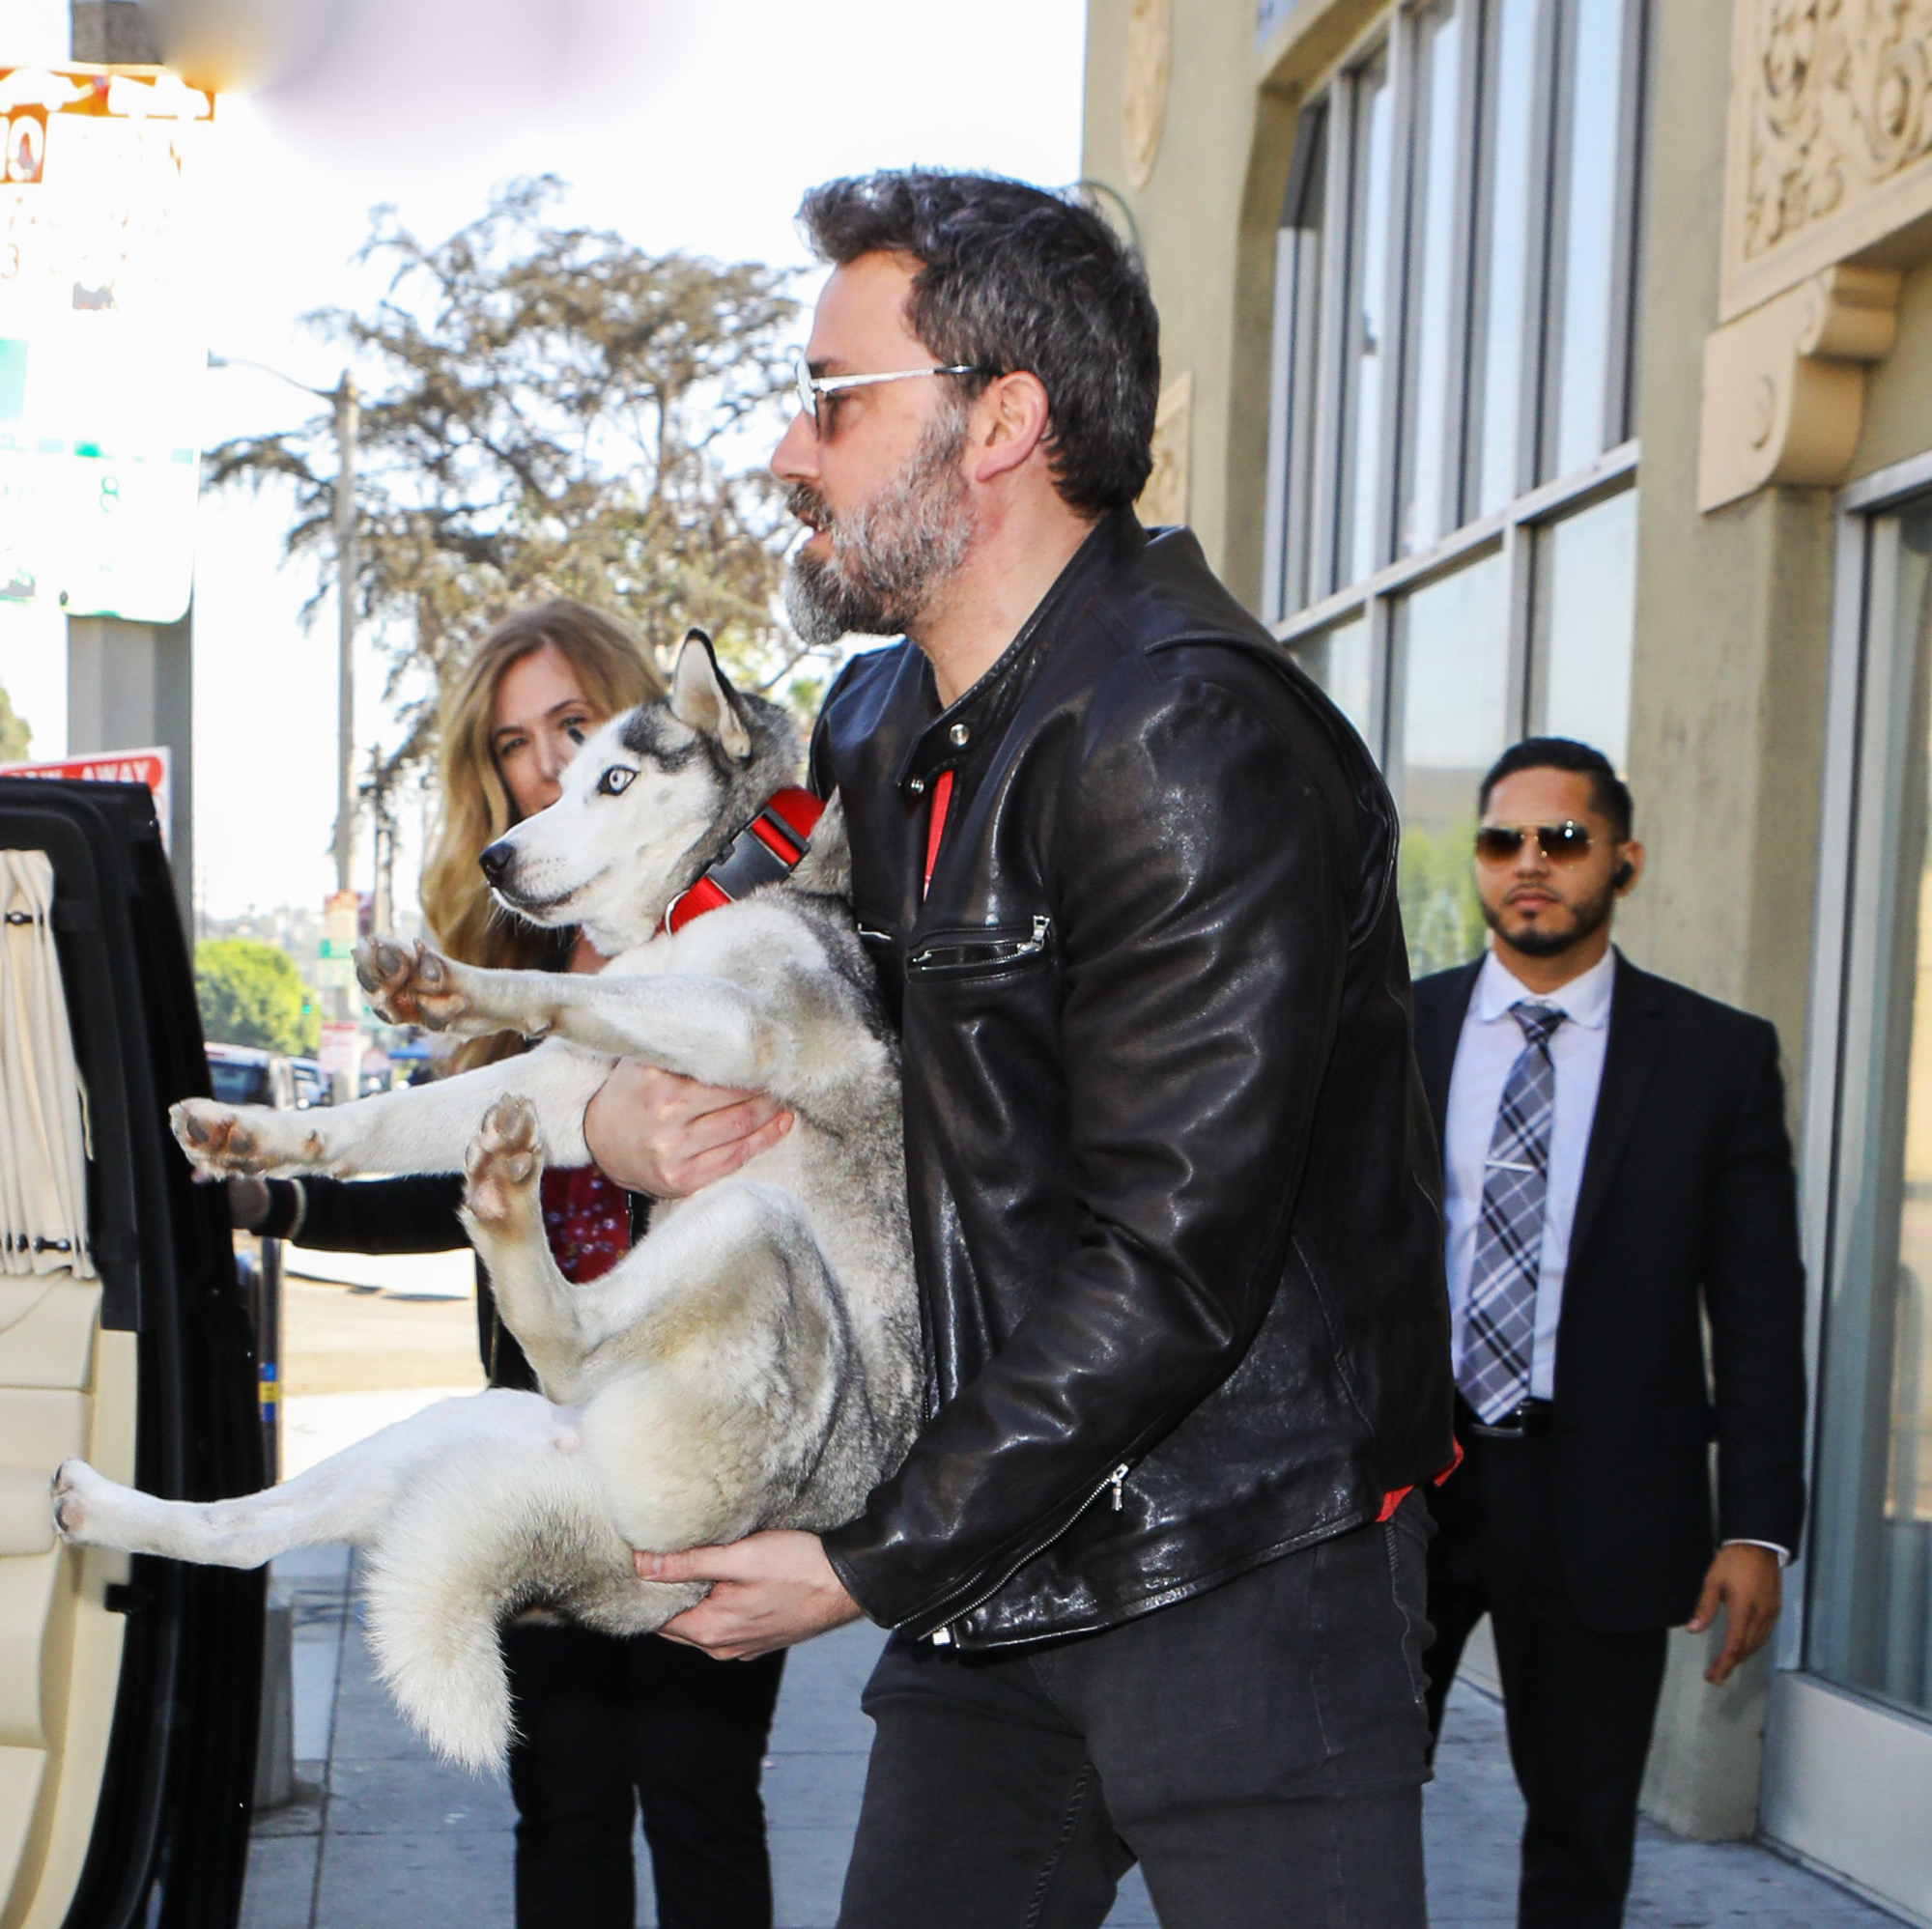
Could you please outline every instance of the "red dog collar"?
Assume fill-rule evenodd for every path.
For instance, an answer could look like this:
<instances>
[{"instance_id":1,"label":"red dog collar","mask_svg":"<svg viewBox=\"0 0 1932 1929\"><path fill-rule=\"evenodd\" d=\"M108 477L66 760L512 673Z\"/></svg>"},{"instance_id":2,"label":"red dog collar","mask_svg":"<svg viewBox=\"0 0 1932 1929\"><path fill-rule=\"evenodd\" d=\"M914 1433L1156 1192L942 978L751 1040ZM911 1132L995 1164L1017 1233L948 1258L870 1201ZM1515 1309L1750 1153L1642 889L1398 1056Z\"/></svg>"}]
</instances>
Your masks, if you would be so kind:
<instances>
[{"instance_id":1,"label":"red dog collar","mask_svg":"<svg viewBox=\"0 0 1932 1929\"><path fill-rule=\"evenodd\" d=\"M670 901L660 929L673 934L694 919L741 898L754 889L786 879L810 849L810 835L825 808L821 800L801 787L786 787L777 792L720 858L690 887Z\"/></svg>"}]
</instances>

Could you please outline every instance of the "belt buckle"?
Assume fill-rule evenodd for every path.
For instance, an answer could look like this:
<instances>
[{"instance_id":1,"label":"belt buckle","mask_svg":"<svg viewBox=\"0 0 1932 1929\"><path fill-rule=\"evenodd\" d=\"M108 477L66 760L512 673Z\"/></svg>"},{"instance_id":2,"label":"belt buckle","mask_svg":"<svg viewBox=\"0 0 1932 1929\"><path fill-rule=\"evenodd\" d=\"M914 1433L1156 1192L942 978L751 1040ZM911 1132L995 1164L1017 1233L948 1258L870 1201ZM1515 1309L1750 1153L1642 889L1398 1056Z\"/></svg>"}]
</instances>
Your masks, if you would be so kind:
<instances>
[{"instance_id":1,"label":"belt buckle","mask_svg":"<svg viewBox=\"0 0 1932 1929\"><path fill-rule=\"evenodd\" d=\"M1503 1440L1520 1440L1528 1436L1529 1422L1534 1403L1526 1399L1493 1423L1475 1422L1471 1429L1480 1437Z\"/></svg>"}]
</instances>

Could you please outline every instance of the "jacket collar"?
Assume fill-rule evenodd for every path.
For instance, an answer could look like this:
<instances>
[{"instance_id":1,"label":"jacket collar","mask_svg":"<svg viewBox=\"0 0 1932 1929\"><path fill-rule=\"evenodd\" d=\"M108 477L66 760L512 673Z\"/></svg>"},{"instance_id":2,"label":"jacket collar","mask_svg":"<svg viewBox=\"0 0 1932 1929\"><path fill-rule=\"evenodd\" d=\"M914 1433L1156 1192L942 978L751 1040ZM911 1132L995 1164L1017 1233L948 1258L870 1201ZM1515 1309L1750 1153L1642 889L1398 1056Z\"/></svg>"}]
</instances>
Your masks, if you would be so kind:
<instances>
[{"instance_id":1,"label":"jacket collar","mask_svg":"<svg viewBox=\"0 0 1932 1929\"><path fill-rule=\"evenodd\" d=\"M939 774L967 766L981 748L998 742L1051 643L1108 570L1148 540L1130 509L1121 509L1104 516L1091 530L1002 656L950 706L940 710L932 669L923 656L919 658L923 705L929 718L911 741L893 780L902 802L910 804L924 796Z\"/></svg>"}]
</instances>

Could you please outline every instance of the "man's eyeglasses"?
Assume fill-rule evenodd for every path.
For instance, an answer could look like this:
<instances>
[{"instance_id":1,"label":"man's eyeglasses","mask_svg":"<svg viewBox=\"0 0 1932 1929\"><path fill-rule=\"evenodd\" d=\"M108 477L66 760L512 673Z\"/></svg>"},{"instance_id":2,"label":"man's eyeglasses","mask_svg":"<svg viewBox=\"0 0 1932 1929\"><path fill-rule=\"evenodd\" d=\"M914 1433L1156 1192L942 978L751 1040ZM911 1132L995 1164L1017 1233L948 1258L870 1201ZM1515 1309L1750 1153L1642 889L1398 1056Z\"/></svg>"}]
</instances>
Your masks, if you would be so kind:
<instances>
[{"instance_id":1,"label":"man's eyeglasses","mask_svg":"<svg viewBox=\"0 0 1932 1929\"><path fill-rule=\"evenodd\" d=\"M1592 847L1591 832L1585 826L1571 819L1559 823L1537 826L1484 825L1475 833L1474 849L1478 861L1498 865L1516 860L1527 839L1534 838L1545 860L1557 866L1579 863Z\"/></svg>"},{"instance_id":2,"label":"man's eyeglasses","mask_svg":"<svg viewBox=\"0 0 1932 1929\"><path fill-rule=\"evenodd\" d=\"M823 434L823 424L819 413L821 398L851 388L931 376L961 376L989 373L974 365L949 365L882 373L823 377L812 376L806 355L801 352L794 359L795 395L800 411L811 421L815 433Z\"/></svg>"}]
</instances>

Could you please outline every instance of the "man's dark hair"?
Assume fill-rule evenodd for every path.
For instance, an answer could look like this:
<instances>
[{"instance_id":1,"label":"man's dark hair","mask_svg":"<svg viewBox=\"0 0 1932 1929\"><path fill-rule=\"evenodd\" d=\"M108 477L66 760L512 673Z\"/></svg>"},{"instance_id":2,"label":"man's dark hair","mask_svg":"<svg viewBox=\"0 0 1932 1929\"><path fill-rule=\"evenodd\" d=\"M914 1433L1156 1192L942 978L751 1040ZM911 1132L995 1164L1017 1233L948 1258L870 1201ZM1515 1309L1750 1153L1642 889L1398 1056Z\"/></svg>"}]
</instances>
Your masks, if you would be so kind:
<instances>
[{"instance_id":1,"label":"man's dark hair","mask_svg":"<svg viewBox=\"0 0 1932 1929\"><path fill-rule=\"evenodd\" d=\"M900 252L919 261L908 322L918 339L944 364L969 364L988 374L960 380L966 394L977 395L993 376L1026 370L1043 383L1050 412L1047 463L1058 491L1071 508L1094 515L1135 501L1149 477L1160 376L1157 316L1141 262L1098 213L1077 201L996 176L904 170L836 180L808 192L799 218L814 253L836 267L876 252Z\"/></svg>"},{"instance_id":2,"label":"man's dark hair","mask_svg":"<svg viewBox=\"0 0 1932 1929\"><path fill-rule=\"evenodd\" d=\"M1487 811L1493 787L1506 778L1530 769L1554 769L1585 775L1591 780L1593 808L1609 822L1619 842L1631 838L1634 821L1634 807L1631 792L1603 752L1583 743L1567 738L1547 736L1524 739L1504 752L1484 777L1479 793L1478 811Z\"/></svg>"}]
</instances>

